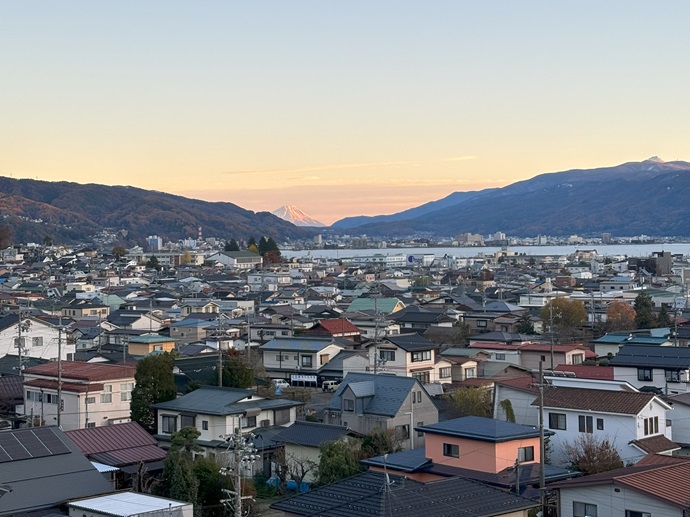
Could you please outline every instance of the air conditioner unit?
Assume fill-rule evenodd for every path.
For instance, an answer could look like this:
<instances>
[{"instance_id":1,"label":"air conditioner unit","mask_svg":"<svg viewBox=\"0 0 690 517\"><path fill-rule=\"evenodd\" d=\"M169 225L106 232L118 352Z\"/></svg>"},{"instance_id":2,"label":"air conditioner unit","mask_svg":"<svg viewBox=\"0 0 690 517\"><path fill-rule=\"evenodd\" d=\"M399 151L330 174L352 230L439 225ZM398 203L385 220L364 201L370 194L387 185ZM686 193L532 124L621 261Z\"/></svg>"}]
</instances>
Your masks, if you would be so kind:
<instances>
[{"instance_id":1,"label":"air conditioner unit","mask_svg":"<svg viewBox=\"0 0 690 517\"><path fill-rule=\"evenodd\" d=\"M270 421L269 419L265 419L260 421L260 425L262 428L266 428L270 426Z\"/></svg>"}]
</instances>

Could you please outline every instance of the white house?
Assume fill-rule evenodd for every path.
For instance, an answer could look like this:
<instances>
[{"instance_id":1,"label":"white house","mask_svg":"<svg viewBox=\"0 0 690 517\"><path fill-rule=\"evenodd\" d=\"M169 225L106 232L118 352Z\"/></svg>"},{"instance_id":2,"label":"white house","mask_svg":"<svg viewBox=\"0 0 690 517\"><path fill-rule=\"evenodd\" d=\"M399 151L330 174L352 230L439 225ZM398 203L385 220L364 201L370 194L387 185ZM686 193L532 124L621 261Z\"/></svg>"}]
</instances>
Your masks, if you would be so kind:
<instances>
[{"instance_id":1,"label":"white house","mask_svg":"<svg viewBox=\"0 0 690 517\"><path fill-rule=\"evenodd\" d=\"M21 338L19 332L19 317L16 313L0 318L0 356L18 354L18 349L20 342L22 346L22 354L26 357L34 357L48 359L57 359L59 334L58 327L36 317L21 317L22 325ZM72 357L75 351L75 345L68 342L66 333L62 331L61 353L62 359L66 360Z\"/></svg>"},{"instance_id":2,"label":"white house","mask_svg":"<svg viewBox=\"0 0 690 517\"><path fill-rule=\"evenodd\" d=\"M616 356L612 357L609 363L614 369L614 378L625 381L638 388L653 386L665 394L671 395L690 391L690 348L665 346L628 344L621 348Z\"/></svg>"}]
</instances>

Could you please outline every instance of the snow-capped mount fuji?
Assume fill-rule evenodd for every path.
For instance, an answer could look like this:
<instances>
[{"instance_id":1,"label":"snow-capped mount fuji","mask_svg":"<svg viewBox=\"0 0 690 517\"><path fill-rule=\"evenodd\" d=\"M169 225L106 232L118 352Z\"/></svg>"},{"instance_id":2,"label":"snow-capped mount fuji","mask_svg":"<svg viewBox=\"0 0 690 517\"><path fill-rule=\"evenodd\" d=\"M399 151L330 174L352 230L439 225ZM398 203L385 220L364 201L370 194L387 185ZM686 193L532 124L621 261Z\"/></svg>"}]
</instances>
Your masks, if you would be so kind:
<instances>
[{"instance_id":1,"label":"snow-capped mount fuji","mask_svg":"<svg viewBox=\"0 0 690 517\"><path fill-rule=\"evenodd\" d=\"M325 227L326 225L314 219L295 206L285 205L272 212L272 214L297 226L310 227Z\"/></svg>"}]
</instances>

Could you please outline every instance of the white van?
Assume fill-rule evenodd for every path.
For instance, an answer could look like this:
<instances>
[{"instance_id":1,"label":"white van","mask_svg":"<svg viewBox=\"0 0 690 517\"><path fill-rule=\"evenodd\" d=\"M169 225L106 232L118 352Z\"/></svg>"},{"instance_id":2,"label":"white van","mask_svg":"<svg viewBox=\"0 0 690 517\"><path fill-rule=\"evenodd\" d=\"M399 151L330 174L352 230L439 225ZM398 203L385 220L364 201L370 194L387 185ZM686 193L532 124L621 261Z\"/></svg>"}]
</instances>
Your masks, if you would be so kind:
<instances>
[{"instance_id":1,"label":"white van","mask_svg":"<svg viewBox=\"0 0 690 517\"><path fill-rule=\"evenodd\" d=\"M290 385L287 380L283 379L273 379L272 382L274 387L278 387L281 389L290 388Z\"/></svg>"},{"instance_id":2,"label":"white van","mask_svg":"<svg viewBox=\"0 0 690 517\"><path fill-rule=\"evenodd\" d=\"M338 388L341 382L333 380L328 380L330 381L324 381L322 385L322 390L325 392L335 392Z\"/></svg>"}]
</instances>

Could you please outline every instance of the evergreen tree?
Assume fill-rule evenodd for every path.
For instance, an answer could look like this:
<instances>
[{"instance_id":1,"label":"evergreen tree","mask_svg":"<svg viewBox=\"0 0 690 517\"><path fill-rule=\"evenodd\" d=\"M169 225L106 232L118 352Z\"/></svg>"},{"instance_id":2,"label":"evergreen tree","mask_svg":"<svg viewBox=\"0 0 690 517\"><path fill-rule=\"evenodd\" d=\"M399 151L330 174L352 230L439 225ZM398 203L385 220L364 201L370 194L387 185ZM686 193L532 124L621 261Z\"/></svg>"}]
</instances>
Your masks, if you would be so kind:
<instances>
[{"instance_id":1,"label":"evergreen tree","mask_svg":"<svg viewBox=\"0 0 690 517\"><path fill-rule=\"evenodd\" d=\"M260 239L258 244L258 248L259 254L263 256L268 250L267 247L267 240L265 236L262 236Z\"/></svg>"},{"instance_id":2,"label":"evergreen tree","mask_svg":"<svg viewBox=\"0 0 690 517\"><path fill-rule=\"evenodd\" d=\"M235 239L231 238L230 240L226 242L224 249L224 251L231 252L240 251L239 245Z\"/></svg>"},{"instance_id":3,"label":"evergreen tree","mask_svg":"<svg viewBox=\"0 0 690 517\"><path fill-rule=\"evenodd\" d=\"M200 507L204 508L203 513L204 517L223 517L224 510L220 501L227 496L221 491L224 489L231 489L230 476L225 476L220 474L220 467L214 460L204 457L197 457L193 463L193 473L198 482L197 502Z\"/></svg>"},{"instance_id":4,"label":"evergreen tree","mask_svg":"<svg viewBox=\"0 0 690 517\"><path fill-rule=\"evenodd\" d=\"M197 499L199 483L194 475L193 468L193 462L190 456L183 451L179 450L169 450L164 461L164 469L159 483L155 485L154 490L155 495L195 504Z\"/></svg>"},{"instance_id":5,"label":"evergreen tree","mask_svg":"<svg viewBox=\"0 0 690 517\"><path fill-rule=\"evenodd\" d=\"M516 329L518 333L523 334L531 335L535 334L535 330L529 314L526 314L521 317L519 321Z\"/></svg>"},{"instance_id":6,"label":"evergreen tree","mask_svg":"<svg viewBox=\"0 0 690 517\"><path fill-rule=\"evenodd\" d=\"M223 366L222 378L224 387L230 387L246 389L254 385L254 371L240 356L233 356L224 361Z\"/></svg>"},{"instance_id":7,"label":"evergreen tree","mask_svg":"<svg viewBox=\"0 0 690 517\"><path fill-rule=\"evenodd\" d=\"M635 323L638 329L645 329L654 328L656 323L656 318L653 312L653 301L650 295L643 291L636 297L634 304L635 316Z\"/></svg>"},{"instance_id":8,"label":"evergreen tree","mask_svg":"<svg viewBox=\"0 0 690 517\"><path fill-rule=\"evenodd\" d=\"M253 246L256 247L257 245L256 239L252 236L251 235L247 243L247 248L249 248Z\"/></svg>"},{"instance_id":9,"label":"evergreen tree","mask_svg":"<svg viewBox=\"0 0 690 517\"><path fill-rule=\"evenodd\" d=\"M152 269L159 271L161 268L159 261L155 255L151 255L147 261L145 265L147 268Z\"/></svg>"},{"instance_id":10,"label":"evergreen tree","mask_svg":"<svg viewBox=\"0 0 690 517\"><path fill-rule=\"evenodd\" d=\"M359 462L360 458L360 442L355 440L340 439L335 441L320 444L320 460L318 468L318 484L323 485L332 483L339 480L352 476L361 472L362 468Z\"/></svg>"},{"instance_id":11,"label":"evergreen tree","mask_svg":"<svg viewBox=\"0 0 690 517\"><path fill-rule=\"evenodd\" d=\"M671 320L670 316L665 306L662 305L661 309L657 316L656 321L656 327L661 328L670 328L673 324Z\"/></svg>"},{"instance_id":12,"label":"evergreen tree","mask_svg":"<svg viewBox=\"0 0 690 517\"><path fill-rule=\"evenodd\" d=\"M177 392L173 374L173 357L168 353L148 356L139 361L135 375L135 385L130 403L131 419L137 422L151 434L155 434L157 431L156 412L152 410L151 405L157 403L175 399Z\"/></svg>"}]
</instances>

